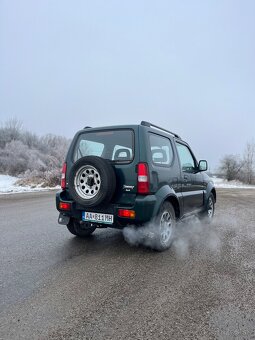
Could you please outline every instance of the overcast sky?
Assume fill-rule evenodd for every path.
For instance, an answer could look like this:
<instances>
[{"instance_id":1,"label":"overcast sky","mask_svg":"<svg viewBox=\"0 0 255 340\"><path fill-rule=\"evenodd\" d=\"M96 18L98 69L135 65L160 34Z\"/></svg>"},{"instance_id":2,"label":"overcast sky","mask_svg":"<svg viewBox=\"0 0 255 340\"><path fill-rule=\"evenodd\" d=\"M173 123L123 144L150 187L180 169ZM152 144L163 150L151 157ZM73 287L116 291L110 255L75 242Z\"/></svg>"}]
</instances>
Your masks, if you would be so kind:
<instances>
[{"instance_id":1,"label":"overcast sky","mask_svg":"<svg viewBox=\"0 0 255 340\"><path fill-rule=\"evenodd\" d=\"M72 137L77 130L87 125L92 126L138 123L142 120L150 121L176 132L189 142L198 158L207 158L213 170L223 155L230 153L242 153L247 141L255 137L255 0L195 0L177 1L163 0L153 1L127 0L60 1L48 0L0 0L0 121L4 122L13 116L22 121L25 128L39 134L52 133Z\"/></svg>"}]
</instances>

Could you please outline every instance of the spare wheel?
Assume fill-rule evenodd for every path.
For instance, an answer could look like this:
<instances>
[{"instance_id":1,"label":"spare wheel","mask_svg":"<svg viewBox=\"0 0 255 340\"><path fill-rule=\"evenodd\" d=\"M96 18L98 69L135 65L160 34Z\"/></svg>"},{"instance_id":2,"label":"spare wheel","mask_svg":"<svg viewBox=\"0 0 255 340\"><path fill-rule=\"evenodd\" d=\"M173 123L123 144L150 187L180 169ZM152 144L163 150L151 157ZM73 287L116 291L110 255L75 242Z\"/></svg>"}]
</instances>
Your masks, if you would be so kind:
<instances>
[{"instance_id":1,"label":"spare wheel","mask_svg":"<svg viewBox=\"0 0 255 340\"><path fill-rule=\"evenodd\" d=\"M116 178L115 173L110 161L97 156L87 156L81 158L75 162L70 171L69 180L69 189L70 193L74 200L84 206L89 207L96 206L102 203L108 203L111 199L115 191L116 185Z\"/></svg>"}]
</instances>

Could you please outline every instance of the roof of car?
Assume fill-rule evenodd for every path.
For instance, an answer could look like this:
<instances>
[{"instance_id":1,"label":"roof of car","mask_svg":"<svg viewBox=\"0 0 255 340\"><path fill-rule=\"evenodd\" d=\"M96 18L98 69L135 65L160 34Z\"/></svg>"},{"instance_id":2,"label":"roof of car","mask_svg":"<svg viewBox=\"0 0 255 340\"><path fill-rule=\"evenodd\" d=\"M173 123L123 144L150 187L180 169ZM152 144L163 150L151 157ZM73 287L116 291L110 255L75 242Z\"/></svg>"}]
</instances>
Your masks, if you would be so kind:
<instances>
[{"instance_id":1,"label":"roof of car","mask_svg":"<svg viewBox=\"0 0 255 340\"><path fill-rule=\"evenodd\" d=\"M181 139L181 138L179 135L164 128L162 128L154 124L150 123L146 121L141 121L141 123L140 124L124 125L106 126L99 127L95 127L85 126L83 130L92 130L90 129L97 130L101 130L108 129L106 130L115 129L122 129L133 128L139 126L143 126L149 128L151 128L162 131L166 133L170 134L176 138Z\"/></svg>"}]
</instances>

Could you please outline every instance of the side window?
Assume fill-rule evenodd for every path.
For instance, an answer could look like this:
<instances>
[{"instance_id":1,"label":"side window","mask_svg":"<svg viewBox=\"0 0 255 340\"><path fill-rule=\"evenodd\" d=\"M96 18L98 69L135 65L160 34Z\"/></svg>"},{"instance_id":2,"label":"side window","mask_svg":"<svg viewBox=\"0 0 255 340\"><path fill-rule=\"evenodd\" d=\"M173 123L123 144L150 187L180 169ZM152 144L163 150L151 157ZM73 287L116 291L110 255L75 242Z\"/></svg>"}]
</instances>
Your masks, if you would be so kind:
<instances>
[{"instance_id":1,"label":"side window","mask_svg":"<svg viewBox=\"0 0 255 340\"><path fill-rule=\"evenodd\" d=\"M150 146L152 158L153 163L154 163L158 165L169 165L172 163L173 157L173 152L171 144L168 138L163 137L151 133L149 137L150 142Z\"/></svg>"},{"instance_id":2,"label":"side window","mask_svg":"<svg viewBox=\"0 0 255 340\"><path fill-rule=\"evenodd\" d=\"M188 147L182 144L176 143L178 153L181 165L182 171L187 172L195 172L193 171L197 168L196 167L195 161Z\"/></svg>"}]
</instances>

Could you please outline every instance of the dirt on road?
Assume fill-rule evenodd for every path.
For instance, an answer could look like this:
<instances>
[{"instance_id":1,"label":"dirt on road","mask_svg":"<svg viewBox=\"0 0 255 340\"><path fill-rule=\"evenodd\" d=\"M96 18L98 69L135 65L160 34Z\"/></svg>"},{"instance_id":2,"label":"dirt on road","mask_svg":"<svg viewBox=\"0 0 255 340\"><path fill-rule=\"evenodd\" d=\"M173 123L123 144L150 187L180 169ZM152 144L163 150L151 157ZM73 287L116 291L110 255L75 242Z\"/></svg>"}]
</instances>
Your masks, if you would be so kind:
<instances>
[{"instance_id":1,"label":"dirt on road","mask_svg":"<svg viewBox=\"0 0 255 340\"><path fill-rule=\"evenodd\" d=\"M53 193L0 196L0 247L1 263L0 286L0 339L191 339L255 339L255 190L222 189L217 191L218 197L214 222L207 227L195 219L179 225L177 237L171 249L162 253L155 252L144 247L132 247L125 242L121 231L108 229L97 230L93 236L86 240L79 240L67 232L63 226L58 226Z\"/></svg>"}]
</instances>

